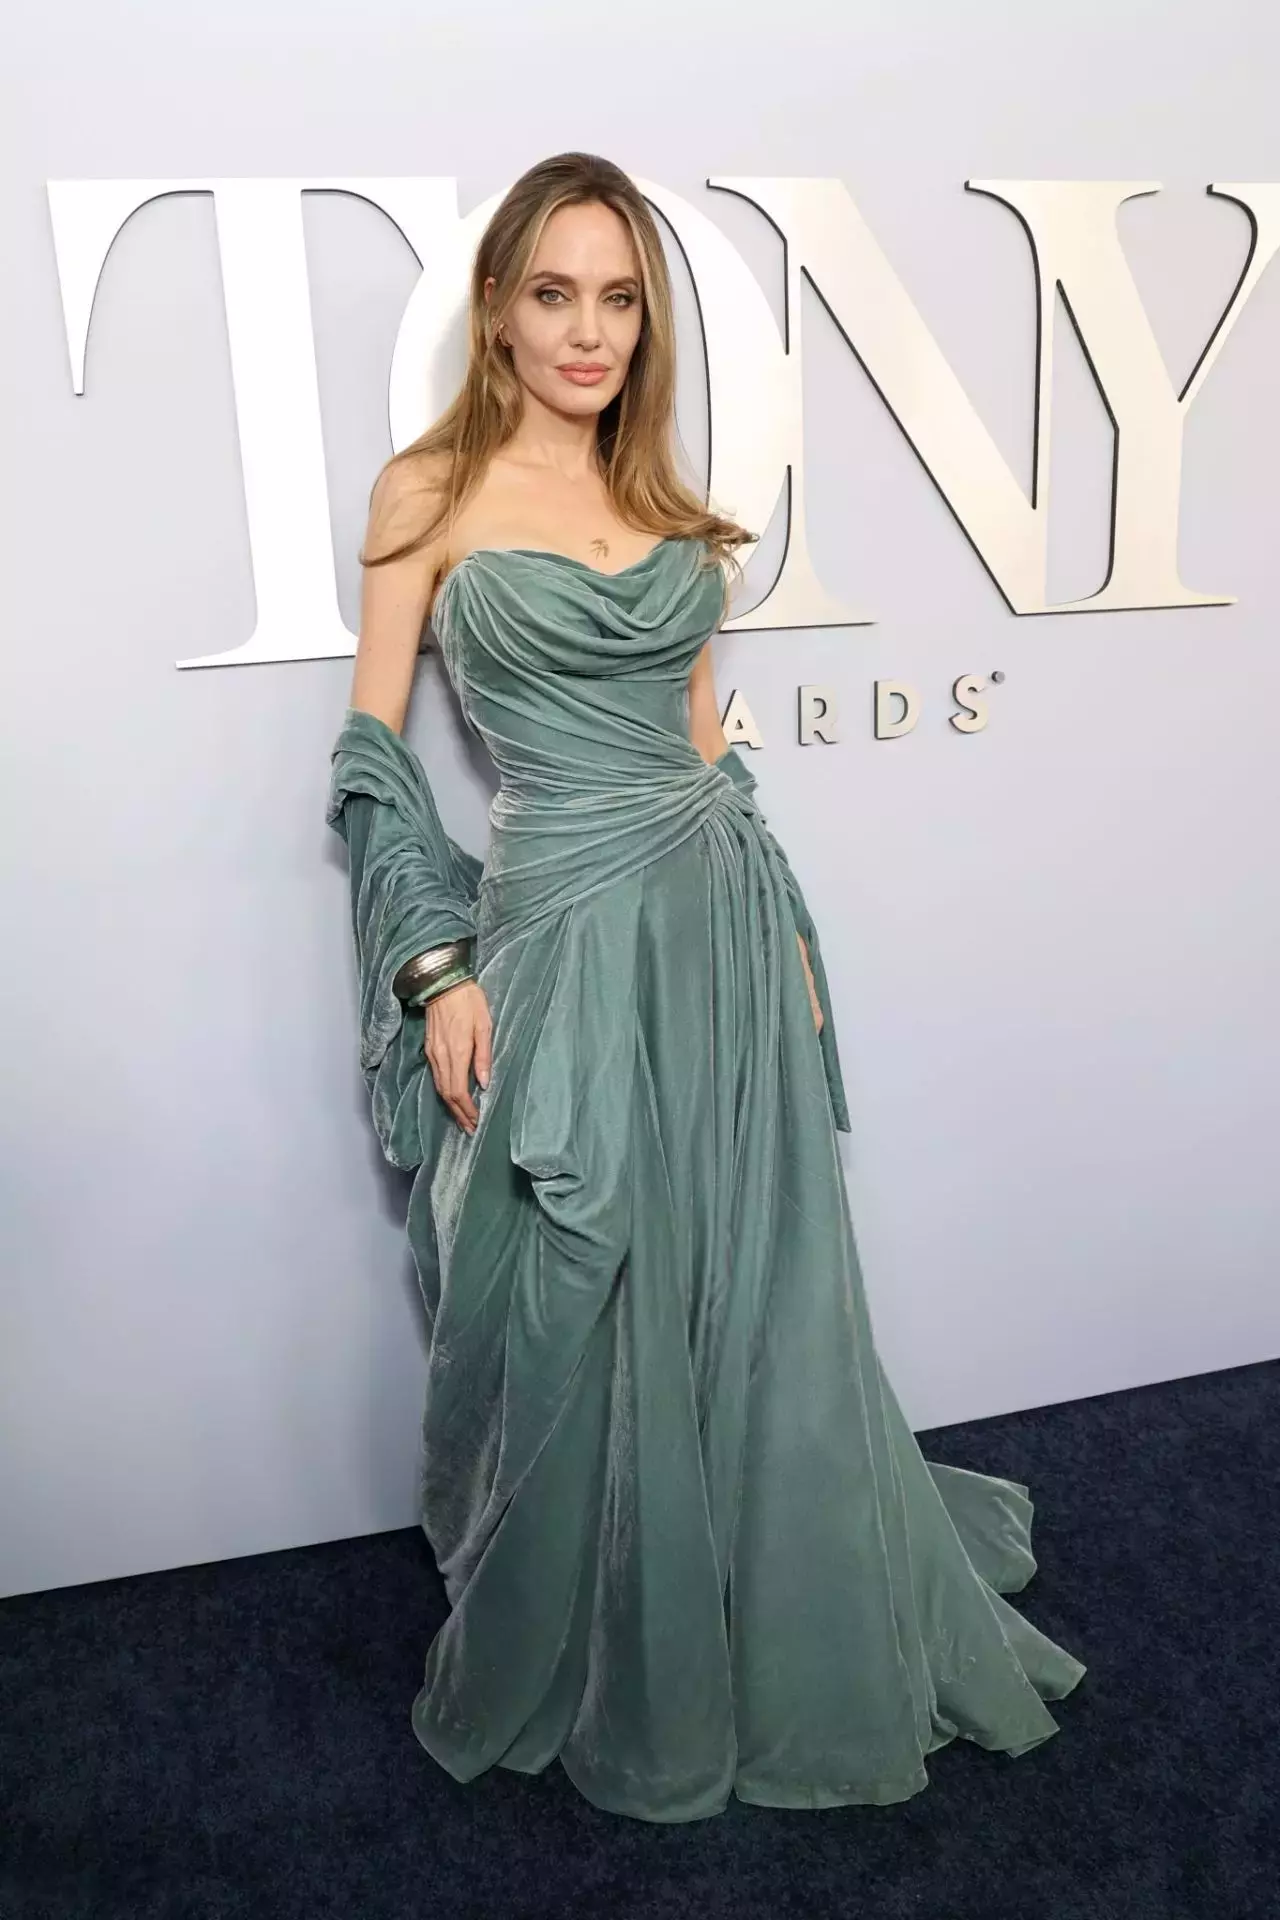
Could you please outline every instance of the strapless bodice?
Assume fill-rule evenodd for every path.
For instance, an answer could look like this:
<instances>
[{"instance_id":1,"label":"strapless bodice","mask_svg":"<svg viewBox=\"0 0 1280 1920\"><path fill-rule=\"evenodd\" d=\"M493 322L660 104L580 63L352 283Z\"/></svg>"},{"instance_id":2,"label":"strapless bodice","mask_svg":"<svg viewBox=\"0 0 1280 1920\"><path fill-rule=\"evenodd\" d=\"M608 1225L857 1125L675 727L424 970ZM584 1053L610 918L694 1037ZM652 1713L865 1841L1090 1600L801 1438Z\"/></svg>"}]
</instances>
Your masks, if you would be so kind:
<instances>
[{"instance_id":1,"label":"strapless bodice","mask_svg":"<svg viewBox=\"0 0 1280 1920\"><path fill-rule=\"evenodd\" d=\"M654 766L673 770L689 764L686 693L691 667L719 618L723 576L698 540L664 539L630 567L608 574L564 554L533 548L474 549L450 571L437 597L433 625L467 722L485 739L503 783L514 788L545 781L559 763L578 778L589 773L621 781Z\"/></svg>"},{"instance_id":2,"label":"strapless bodice","mask_svg":"<svg viewBox=\"0 0 1280 1920\"><path fill-rule=\"evenodd\" d=\"M628 568L609 574L564 554L534 548L476 548L450 571L437 596L432 623L466 721L485 742L501 782L490 812L492 836L479 905L482 948L656 857L720 808L742 805L730 775L703 759L689 738L687 692L690 669L720 619L724 577L701 540L668 538Z\"/></svg>"}]
</instances>

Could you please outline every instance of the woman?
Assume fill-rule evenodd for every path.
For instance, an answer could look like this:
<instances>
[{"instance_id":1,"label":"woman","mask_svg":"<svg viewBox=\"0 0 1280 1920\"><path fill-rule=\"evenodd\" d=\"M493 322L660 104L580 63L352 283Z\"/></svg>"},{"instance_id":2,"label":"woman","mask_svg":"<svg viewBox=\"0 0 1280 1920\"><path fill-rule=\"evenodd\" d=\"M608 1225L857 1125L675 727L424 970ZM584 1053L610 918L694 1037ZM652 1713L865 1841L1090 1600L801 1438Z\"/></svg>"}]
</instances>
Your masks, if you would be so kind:
<instances>
[{"instance_id":1,"label":"woman","mask_svg":"<svg viewBox=\"0 0 1280 1920\"><path fill-rule=\"evenodd\" d=\"M431 1330L421 1472L422 1518L452 1609L430 1647L411 1722L422 1745L460 1781L496 1765L537 1773L556 1758L592 1803L651 1821L697 1820L742 1800L802 1808L906 1799L927 1784L925 1756L956 1737L1019 1755L1058 1730L1044 1702L1067 1695L1085 1669L1002 1598L1031 1577L1031 1503L1022 1484L926 1463L882 1373L873 1344L835 1135L850 1128L820 946L800 888L719 722L710 651L744 531L679 481L672 456L674 357L669 283L653 216L624 173L596 156L564 154L531 169L508 193L479 242L470 291L470 362L458 399L426 434L385 466L372 492L352 701L335 749L329 818L349 845L364 1068L385 1153L414 1174L407 1220ZM467 722L485 742L501 775L484 867L444 833L422 765L400 739L422 628L430 617Z\"/></svg>"}]
</instances>

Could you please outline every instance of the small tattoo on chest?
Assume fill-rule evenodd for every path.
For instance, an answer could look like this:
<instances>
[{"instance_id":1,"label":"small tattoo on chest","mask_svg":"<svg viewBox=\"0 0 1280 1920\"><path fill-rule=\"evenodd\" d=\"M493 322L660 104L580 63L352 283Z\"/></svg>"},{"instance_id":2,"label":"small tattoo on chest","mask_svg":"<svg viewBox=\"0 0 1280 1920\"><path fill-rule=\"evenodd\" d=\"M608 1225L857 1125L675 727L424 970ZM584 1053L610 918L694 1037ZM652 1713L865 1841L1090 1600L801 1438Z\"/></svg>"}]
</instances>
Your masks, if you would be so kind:
<instances>
[{"instance_id":1,"label":"small tattoo on chest","mask_svg":"<svg viewBox=\"0 0 1280 1920\"><path fill-rule=\"evenodd\" d=\"M594 552L601 557L607 557L609 552L609 546L608 541L598 537L591 542L591 546Z\"/></svg>"}]
</instances>

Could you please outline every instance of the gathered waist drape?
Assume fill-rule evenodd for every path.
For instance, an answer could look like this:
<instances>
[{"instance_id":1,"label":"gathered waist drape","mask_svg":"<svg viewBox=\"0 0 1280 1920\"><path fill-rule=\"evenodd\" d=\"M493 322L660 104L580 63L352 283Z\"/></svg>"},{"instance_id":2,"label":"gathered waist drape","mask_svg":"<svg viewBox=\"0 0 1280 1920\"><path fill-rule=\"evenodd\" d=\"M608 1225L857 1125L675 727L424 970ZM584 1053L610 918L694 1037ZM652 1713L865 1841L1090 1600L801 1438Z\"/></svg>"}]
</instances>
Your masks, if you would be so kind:
<instances>
[{"instance_id":1,"label":"gathered waist drape","mask_svg":"<svg viewBox=\"0 0 1280 1920\"><path fill-rule=\"evenodd\" d=\"M718 812L730 811L749 821L758 814L753 801L721 763L709 763L691 749L692 760L660 771L564 765L561 780L506 778L490 809L491 840L477 899L477 932L481 959L491 958L509 939L521 936L540 921L630 877L679 846Z\"/></svg>"}]
</instances>

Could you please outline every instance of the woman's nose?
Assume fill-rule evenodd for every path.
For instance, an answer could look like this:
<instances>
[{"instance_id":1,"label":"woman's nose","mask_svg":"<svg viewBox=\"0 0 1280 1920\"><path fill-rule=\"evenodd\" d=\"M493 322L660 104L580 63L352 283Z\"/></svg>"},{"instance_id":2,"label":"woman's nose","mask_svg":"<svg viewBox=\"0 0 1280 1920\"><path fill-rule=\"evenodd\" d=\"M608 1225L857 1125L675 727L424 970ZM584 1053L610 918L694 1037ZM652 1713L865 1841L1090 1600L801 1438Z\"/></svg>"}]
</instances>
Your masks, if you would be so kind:
<instances>
[{"instance_id":1,"label":"woman's nose","mask_svg":"<svg viewBox=\"0 0 1280 1920\"><path fill-rule=\"evenodd\" d=\"M600 329L597 313L593 307L584 307L579 310L573 331L573 341L576 346L593 347L599 343Z\"/></svg>"}]
</instances>

